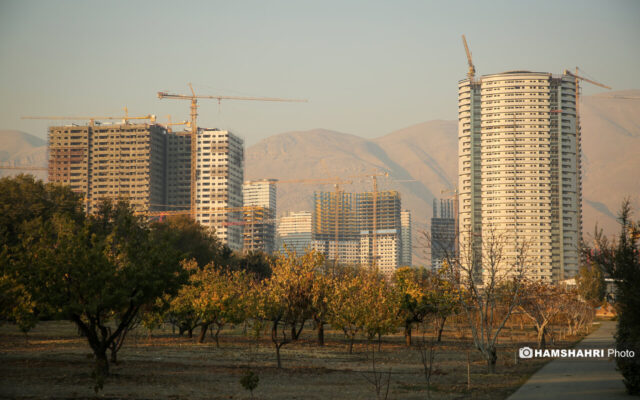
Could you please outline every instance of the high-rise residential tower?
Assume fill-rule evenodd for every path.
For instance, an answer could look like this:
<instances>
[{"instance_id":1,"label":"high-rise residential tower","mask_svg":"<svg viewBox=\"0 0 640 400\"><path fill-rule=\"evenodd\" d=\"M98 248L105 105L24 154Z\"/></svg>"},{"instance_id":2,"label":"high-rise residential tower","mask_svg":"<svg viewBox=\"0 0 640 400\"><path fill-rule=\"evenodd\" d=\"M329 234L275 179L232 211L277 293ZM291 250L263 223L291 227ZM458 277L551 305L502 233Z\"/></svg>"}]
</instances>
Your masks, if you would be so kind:
<instances>
[{"instance_id":1,"label":"high-rise residential tower","mask_svg":"<svg viewBox=\"0 0 640 400\"><path fill-rule=\"evenodd\" d=\"M576 111L575 80L572 76L524 71L511 71L503 73L483 76L472 81L466 79L459 82L459 151L459 212L460 252L470 244L477 261L491 235L500 239L504 248L504 257L500 264L505 268L516 261L519 246L525 245L528 258L526 273L528 277L551 281L558 281L576 274L578 266L578 248L581 237L581 172Z\"/></svg>"},{"instance_id":2,"label":"high-rise residential tower","mask_svg":"<svg viewBox=\"0 0 640 400\"><path fill-rule=\"evenodd\" d=\"M270 179L265 179L256 181L246 181L243 186L244 209L244 252L259 251L271 254L275 249L275 244L276 228L275 224L276 210L276 180Z\"/></svg>"},{"instance_id":3,"label":"high-rise residential tower","mask_svg":"<svg viewBox=\"0 0 640 400\"><path fill-rule=\"evenodd\" d=\"M243 242L243 199L244 155L243 140L235 135L225 130L209 129L199 129L197 137L198 141L196 163L197 172L196 183L196 218L201 224L214 230L217 237L232 250L242 250Z\"/></svg>"}]
</instances>

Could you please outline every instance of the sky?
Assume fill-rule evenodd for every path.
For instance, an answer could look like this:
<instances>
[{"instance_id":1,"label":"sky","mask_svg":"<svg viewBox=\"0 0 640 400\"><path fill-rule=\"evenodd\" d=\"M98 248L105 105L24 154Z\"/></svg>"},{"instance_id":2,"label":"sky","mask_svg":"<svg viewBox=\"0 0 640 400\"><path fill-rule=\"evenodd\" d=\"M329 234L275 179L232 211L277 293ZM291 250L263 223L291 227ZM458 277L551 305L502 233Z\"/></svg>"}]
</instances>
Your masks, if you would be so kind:
<instances>
[{"instance_id":1,"label":"sky","mask_svg":"<svg viewBox=\"0 0 640 400\"><path fill-rule=\"evenodd\" d=\"M44 138L50 121L20 119L24 116L120 116L126 105L130 115L156 114L160 122L189 119L189 101L156 98L158 90L187 95L190 81L197 94L293 98L308 99L308 103L282 103L200 100L198 124L202 127L228 129L244 138L248 145L277 133L322 128L373 138L428 120L457 118L457 82L465 78L468 67L460 35L466 34L478 75L521 69L556 73L579 66L585 75L617 90L640 89L640 2L635 0L587 1L300 1L68 1L0 0L0 129L16 129ZM584 95L603 92L601 88L584 84Z\"/></svg>"}]
</instances>

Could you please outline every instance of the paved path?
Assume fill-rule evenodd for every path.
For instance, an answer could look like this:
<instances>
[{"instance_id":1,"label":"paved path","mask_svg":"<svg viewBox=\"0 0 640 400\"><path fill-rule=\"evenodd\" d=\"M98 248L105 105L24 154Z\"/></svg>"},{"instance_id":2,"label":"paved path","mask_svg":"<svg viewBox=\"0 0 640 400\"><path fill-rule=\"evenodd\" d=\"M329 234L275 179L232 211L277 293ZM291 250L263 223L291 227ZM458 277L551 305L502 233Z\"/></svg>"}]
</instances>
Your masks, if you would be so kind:
<instances>
[{"instance_id":1,"label":"paved path","mask_svg":"<svg viewBox=\"0 0 640 400\"><path fill-rule=\"evenodd\" d=\"M554 359L538 371L507 400L526 400L541 399L545 400L566 399L594 400L619 399L629 400L634 398L626 394L621 374L615 370L615 361L604 358L596 358L584 359L576 358L568 359ZM614 348L614 336L616 321L604 321L599 329L591 334L578 344L575 348Z\"/></svg>"}]
</instances>

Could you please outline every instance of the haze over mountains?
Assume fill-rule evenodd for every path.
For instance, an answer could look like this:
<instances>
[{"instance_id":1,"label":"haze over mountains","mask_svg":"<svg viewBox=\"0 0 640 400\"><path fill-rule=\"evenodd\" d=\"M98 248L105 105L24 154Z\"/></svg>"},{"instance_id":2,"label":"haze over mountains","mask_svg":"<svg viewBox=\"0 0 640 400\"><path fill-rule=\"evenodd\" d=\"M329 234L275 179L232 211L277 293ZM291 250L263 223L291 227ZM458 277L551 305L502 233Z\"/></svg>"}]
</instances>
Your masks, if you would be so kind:
<instances>
[{"instance_id":1,"label":"haze over mountains","mask_svg":"<svg viewBox=\"0 0 640 400\"><path fill-rule=\"evenodd\" d=\"M401 192L404 209L411 209L414 226L414 259L423 259L426 250L418 232L427 228L428 219L432 214L433 198L450 197L450 193L441 194L442 190L454 190L457 180L457 121L436 120L422 123L398 130L376 139L366 139L350 134L321 129L299 132L288 132L269 137L247 148L245 179L277 178L281 180L296 179L322 179L336 177L354 182L343 187L347 191L371 190L371 178L361 177L376 170L389 171L389 178L379 178L379 190L393 189ZM582 112L584 235L588 238L597 222L609 235L619 232L615 217L624 196L630 196L638 218L640 211L640 89L583 97ZM46 143L41 139L23 132L0 130L0 164L46 166ZM314 190L334 190L333 186L295 183L281 183L278 188L278 212L280 216L287 211L312 210L312 195ZM45 178L45 171L36 171L37 176ZM0 176L16 171L0 170Z\"/></svg>"}]
</instances>

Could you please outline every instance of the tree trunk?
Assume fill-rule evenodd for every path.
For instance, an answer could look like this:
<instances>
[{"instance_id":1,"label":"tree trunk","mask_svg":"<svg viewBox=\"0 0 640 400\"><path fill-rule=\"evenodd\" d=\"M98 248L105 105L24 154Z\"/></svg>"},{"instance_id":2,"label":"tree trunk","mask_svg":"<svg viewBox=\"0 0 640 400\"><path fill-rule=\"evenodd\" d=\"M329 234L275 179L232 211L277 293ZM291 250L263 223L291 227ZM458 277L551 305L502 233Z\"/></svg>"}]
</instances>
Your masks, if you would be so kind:
<instances>
[{"instance_id":1,"label":"tree trunk","mask_svg":"<svg viewBox=\"0 0 640 400\"><path fill-rule=\"evenodd\" d=\"M537 340L538 342L538 349L545 349L546 347L546 340L545 336L546 331L546 327L543 327L538 330Z\"/></svg>"},{"instance_id":2,"label":"tree trunk","mask_svg":"<svg viewBox=\"0 0 640 400\"><path fill-rule=\"evenodd\" d=\"M298 338L296 334L296 324L294 323L292 323L291 328L291 335L292 341L296 341Z\"/></svg>"},{"instance_id":3,"label":"tree trunk","mask_svg":"<svg viewBox=\"0 0 640 400\"><path fill-rule=\"evenodd\" d=\"M104 378L109 376L109 363L107 359L106 353L106 349L102 350L94 351L94 354L96 358L96 373L100 378Z\"/></svg>"},{"instance_id":4,"label":"tree trunk","mask_svg":"<svg viewBox=\"0 0 640 400\"><path fill-rule=\"evenodd\" d=\"M276 347L277 363L277 368L280 369L281 369L281 363L280 348L281 346L277 344L276 343Z\"/></svg>"},{"instance_id":5,"label":"tree trunk","mask_svg":"<svg viewBox=\"0 0 640 400\"><path fill-rule=\"evenodd\" d=\"M352 354L353 350L354 338L354 336L352 336L350 337L349 346L349 354Z\"/></svg>"},{"instance_id":6,"label":"tree trunk","mask_svg":"<svg viewBox=\"0 0 640 400\"><path fill-rule=\"evenodd\" d=\"M378 333L378 350L380 353L381 349L381 333Z\"/></svg>"},{"instance_id":7,"label":"tree trunk","mask_svg":"<svg viewBox=\"0 0 640 400\"><path fill-rule=\"evenodd\" d=\"M188 338L193 338L193 327L192 329L191 327L187 329L188 334Z\"/></svg>"},{"instance_id":8,"label":"tree trunk","mask_svg":"<svg viewBox=\"0 0 640 400\"><path fill-rule=\"evenodd\" d=\"M114 364L117 364L117 350L113 350L113 348L110 353L110 362Z\"/></svg>"},{"instance_id":9,"label":"tree trunk","mask_svg":"<svg viewBox=\"0 0 640 400\"><path fill-rule=\"evenodd\" d=\"M437 334L437 342L439 343L441 342L442 334L445 324L446 320L446 316L445 318L442 318L440 323L439 326Z\"/></svg>"},{"instance_id":10,"label":"tree trunk","mask_svg":"<svg viewBox=\"0 0 640 400\"><path fill-rule=\"evenodd\" d=\"M214 335L215 343L216 343L216 347L218 348L220 347L219 340L219 334L222 327L221 325L217 325L217 328Z\"/></svg>"},{"instance_id":11,"label":"tree trunk","mask_svg":"<svg viewBox=\"0 0 640 400\"><path fill-rule=\"evenodd\" d=\"M495 348L491 348L486 351L486 352L485 356L487 360L488 372L490 374L494 374L497 361L497 353Z\"/></svg>"},{"instance_id":12,"label":"tree trunk","mask_svg":"<svg viewBox=\"0 0 640 400\"><path fill-rule=\"evenodd\" d=\"M405 323L405 328L404 333L406 346L410 347L412 343L412 332L411 323Z\"/></svg>"},{"instance_id":13,"label":"tree trunk","mask_svg":"<svg viewBox=\"0 0 640 400\"><path fill-rule=\"evenodd\" d=\"M208 329L210 324L204 324L204 322L201 326L200 335L199 333L198 343L204 343L206 337L206 333Z\"/></svg>"},{"instance_id":14,"label":"tree trunk","mask_svg":"<svg viewBox=\"0 0 640 400\"><path fill-rule=\"evenodd\" d=\"M320 346L324 346L324 323L322 322L318 322L318 331L317 344Z\"/></svg>"}]
</instances>

